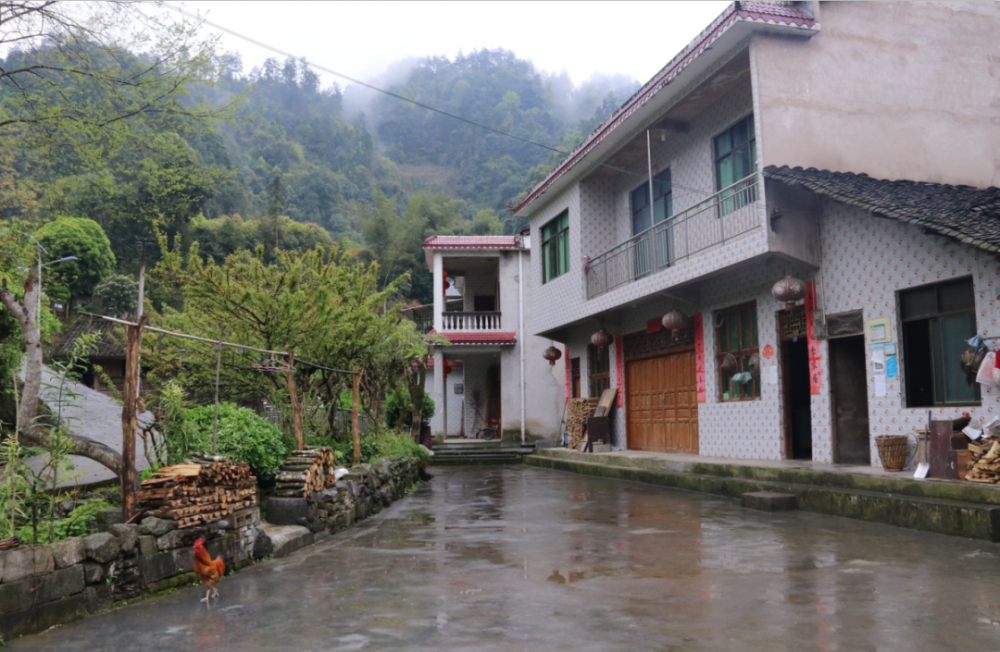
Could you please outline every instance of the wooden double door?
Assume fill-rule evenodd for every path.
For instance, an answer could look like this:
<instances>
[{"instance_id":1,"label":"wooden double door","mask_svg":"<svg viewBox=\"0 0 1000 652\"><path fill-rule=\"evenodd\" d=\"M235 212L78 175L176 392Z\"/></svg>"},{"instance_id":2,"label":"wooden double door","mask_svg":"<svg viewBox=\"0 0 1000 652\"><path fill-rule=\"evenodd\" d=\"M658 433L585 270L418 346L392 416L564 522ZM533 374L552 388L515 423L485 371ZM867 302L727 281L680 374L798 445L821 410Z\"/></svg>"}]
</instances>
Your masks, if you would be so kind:
<instances>
[{"instance_id":1,"label":"wooden double door","mask_svg":"<svg viewBox=\"0 0 1000 652\"><path fill-rule=\"evenodd\" d=\"M627 361L625 391L626 396L628 448L638 450L697 454L699 450L698 435L698 411L695 366L695 354L692 349L666 355Z\"/></svg>"}]
</instances>

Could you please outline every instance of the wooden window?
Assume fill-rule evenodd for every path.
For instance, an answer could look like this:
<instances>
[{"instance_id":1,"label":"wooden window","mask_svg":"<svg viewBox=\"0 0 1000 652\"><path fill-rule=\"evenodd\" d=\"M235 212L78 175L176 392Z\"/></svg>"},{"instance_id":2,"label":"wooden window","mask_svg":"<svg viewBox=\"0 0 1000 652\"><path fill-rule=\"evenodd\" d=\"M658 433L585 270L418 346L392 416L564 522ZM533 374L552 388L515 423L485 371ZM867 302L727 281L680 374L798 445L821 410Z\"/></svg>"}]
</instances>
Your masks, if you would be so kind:
<instances>
[{"instance_id":1,"label":"wooden window","mask_svg":"<svg viewBox=\"0 0 1000 652\"><path fill-rule=\"evenodd\" d=\"M717 372L720 380L719 397L721 401L753 400L761 397L759 379L751 376L749 380L742 381L733 377L750 371L750 359L753 354L758 352L758 337L757 312L755 303L750 303L715 312L715 333L717 356ZM723 361L729 353L737 359L737 370L732 373L723 373Z\"/></svg>"},{"instance_id":2,"label":"wooden window","mask_svg":"<svg viewBox=\"0 0 1000 652\"><path fill-rule=\"evenodd\" d=\"M571 398L581 398L581 374L580 357L570 359L571 391Z\"/></svg>"},{"instance_id":3,"label":"wooden window","mask_svg":"<svg viewBox=\"0 0 1000 652\"><path fill-rule=\"evenodd\" d=\"M541 228L542 250L543 284L569 271L569 237L568 210L564 212L546 224Z\"/></svg>"},{"instance_id":4,"label":"wooden window","mask_svg":"<svg viewBox=\"0 0 1000 652\"><path fill-rule=\"evenodd\" d=\"M589 398L599 398L605 389L610 388L610 348L601 349L593 345L588 345Z\"/></svg>"},{"instance_id":5,"label":"wooden window","mask_svg":"<svg viewBox=\"0 0 1000 652\"><path fill-rule=\"evenodd\" d=\"M757 163L753 114L751 114L737 123L714 139L714 151L717 185L717 191L724 191L719 210L720 217L751 203L757 199L757 187L753 186L754 180L749 178L755 173ZM743 184L736 183L746 179Z\"/></svg>"},{"instance_id":6,"label":"wooden window","mask_svg":"<svg viewBox=\"0 0 1000 652\"><path fill-rule=\"evenodd\" d=\"M981 405L979 384L968 382L959 362L961 355L967 347L966 340L976 334L975 302L972 278L965 278L915 288L899 292L899 299L907 407L926 407L960 405Z\"/></svg>"}]
</instances>

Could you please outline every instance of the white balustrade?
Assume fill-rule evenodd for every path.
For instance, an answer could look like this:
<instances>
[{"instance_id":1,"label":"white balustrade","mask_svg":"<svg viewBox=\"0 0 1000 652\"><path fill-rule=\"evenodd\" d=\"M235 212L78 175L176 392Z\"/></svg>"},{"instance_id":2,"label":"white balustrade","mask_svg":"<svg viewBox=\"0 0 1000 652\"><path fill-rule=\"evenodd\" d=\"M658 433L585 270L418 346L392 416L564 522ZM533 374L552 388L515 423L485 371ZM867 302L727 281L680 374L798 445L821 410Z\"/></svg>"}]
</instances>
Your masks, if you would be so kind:
<instances>
[{"instance_id":1,"label":"white balustrade","mask_svg":"<svg viewBox=\"0 0 1000 652\"><path fill-rule=\"evenodd\" d=\"M442 313L442 332L480 332L499 331L501 327L501 312L446 312Z\"/></svg>"}]
</instances>

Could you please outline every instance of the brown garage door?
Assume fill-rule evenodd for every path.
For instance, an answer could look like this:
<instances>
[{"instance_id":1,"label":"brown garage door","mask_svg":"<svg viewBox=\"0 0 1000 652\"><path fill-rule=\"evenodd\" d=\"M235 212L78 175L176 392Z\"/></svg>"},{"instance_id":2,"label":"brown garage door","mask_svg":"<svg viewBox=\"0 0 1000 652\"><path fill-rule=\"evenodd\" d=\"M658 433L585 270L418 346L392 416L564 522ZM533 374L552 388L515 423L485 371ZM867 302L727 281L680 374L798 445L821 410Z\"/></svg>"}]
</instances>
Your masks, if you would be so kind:
<instances>
[{"instance_id":1,"label":"brown garage door","mask_svg":"<svg viewBox=\"0 0 1000 652\"><path fill-rule=\"evenodd\" d=\"M626 394L628 449L698 454L698 412L695 373L695 354L691 350L674 354L626 362Z\"/></svg>"}]
</instances>

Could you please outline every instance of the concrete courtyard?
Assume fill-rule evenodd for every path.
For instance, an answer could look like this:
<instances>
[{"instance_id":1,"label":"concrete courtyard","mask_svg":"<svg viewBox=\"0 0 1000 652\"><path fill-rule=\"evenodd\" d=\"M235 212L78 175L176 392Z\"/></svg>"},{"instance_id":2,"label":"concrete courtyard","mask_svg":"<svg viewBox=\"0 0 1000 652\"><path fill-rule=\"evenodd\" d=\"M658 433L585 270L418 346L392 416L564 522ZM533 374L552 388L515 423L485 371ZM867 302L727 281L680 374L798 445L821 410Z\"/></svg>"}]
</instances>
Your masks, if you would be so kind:
<instances>
[{"instance_id":1,"label":"concrete courtyard","mask_svg":"<svg viewBox=\"0 0 1000 652\"><path fill-rule=\"evenodd\" d=\"M1000 650L1000 545L803 512L767 514L744 510L734 500L522 466L435 469L436 478L379 515L323 543L223 579L220 599L207 608L198 601L205 593L194 587L6 644L10 650L275 651L398 650L749 651Z\"/></svg>"}]
</instances>

